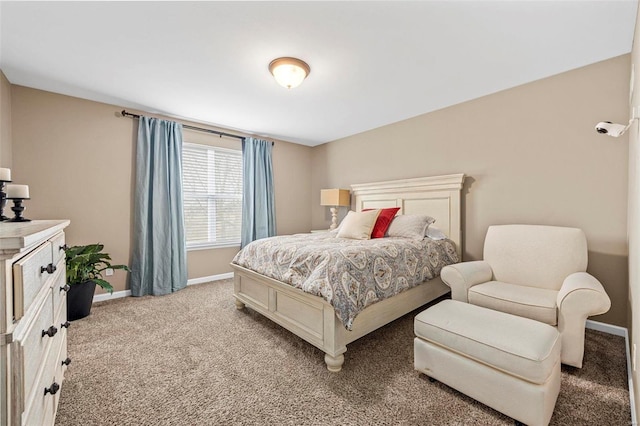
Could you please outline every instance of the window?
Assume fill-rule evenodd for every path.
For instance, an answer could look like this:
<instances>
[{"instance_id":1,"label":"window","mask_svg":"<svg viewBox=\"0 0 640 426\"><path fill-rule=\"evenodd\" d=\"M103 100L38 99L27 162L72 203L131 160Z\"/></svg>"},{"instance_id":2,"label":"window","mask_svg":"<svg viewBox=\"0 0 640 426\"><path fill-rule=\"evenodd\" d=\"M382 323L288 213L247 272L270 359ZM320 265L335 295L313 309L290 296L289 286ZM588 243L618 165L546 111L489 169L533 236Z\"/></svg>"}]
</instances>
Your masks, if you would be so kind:
<instances>
[{"instance_id":1,"label":"window","mask_svg":"<svg viewBox=\"0 0 640 426\"><path fill-rule=\"evenodd\" d=\"M225 149L203 145L185 143L183 149L183 185L186 238L188 248L198 248L240 245L241 237L242 205L242 151Z\"/></svg>"}]
</instances>

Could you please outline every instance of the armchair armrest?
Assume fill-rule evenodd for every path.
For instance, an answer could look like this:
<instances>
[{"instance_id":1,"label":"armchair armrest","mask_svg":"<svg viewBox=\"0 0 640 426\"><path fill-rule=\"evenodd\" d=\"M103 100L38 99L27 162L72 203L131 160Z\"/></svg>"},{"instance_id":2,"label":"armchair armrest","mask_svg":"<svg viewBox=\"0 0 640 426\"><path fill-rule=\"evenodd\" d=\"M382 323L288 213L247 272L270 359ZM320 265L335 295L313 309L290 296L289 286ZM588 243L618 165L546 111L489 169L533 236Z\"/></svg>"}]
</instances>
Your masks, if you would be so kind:
<instances>
[{"instance_id":1,"label":"armchair armrest","mask_svg":"<svg viewBox=\"0 0 640 426\"><path fill-rule=\"evenodd\" d=\"M573 312L581 315L588 316L606 313L610 308L611 302L601 283L593 276L585 272L578 272L570 275L565 279L557 295L557 305L559 310L565 312Z\"/></svg>"},{"instance_id":2,"label":"armchair armrest","mask_svg":"<svg viewBox=\"0 0 640 426\"><path fill-rule=\"evenodd\" d=\"M602 285L596 278L585 272L579 272L569 275L565 280L557 295L558 319L558 330L561 334L562 342L561 358L563 363L581 368L584 354L584 333L587 316L601 314L610 310L611 302Z\"/></svg>"},{"instance_id":3,"label":"armchair armrest","mask_svg":"<svg viewBox=\"0 0 640 426\"><path fill-rule=\"evenodd\" d=\"M441 271L441 278L443 282L451 288L452 299L462 301L468 303L468 291L472 286L492 280L493 274L491 267L486 261L472 261L445 266Z\"/></svg>"}]
</instances>

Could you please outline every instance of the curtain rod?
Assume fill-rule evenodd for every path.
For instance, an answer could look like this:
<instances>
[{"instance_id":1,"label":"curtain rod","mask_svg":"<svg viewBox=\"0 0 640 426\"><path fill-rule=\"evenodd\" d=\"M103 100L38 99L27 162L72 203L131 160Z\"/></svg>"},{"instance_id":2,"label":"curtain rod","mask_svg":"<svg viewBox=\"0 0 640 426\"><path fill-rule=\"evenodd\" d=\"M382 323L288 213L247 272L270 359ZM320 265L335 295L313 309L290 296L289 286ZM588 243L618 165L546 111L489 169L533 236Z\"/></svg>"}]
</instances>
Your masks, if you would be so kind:
<instances>
[{"instance_id":1,"label":"curtain rod","mask_svg":"<svg viewBox=\"0 0 640 426\"><path fill-rule=\"evenodd\" d=\"M242 136L227 133L209 129L197 127L189 125L183 124L183 128L199 131L216 134L220 136L220 137L224 136L239 139L244 141L246 138ZM140 115L128 112L126 110L122 110L121 113L122 116L127 116L132 118L139 119ZM274 142L271 143L274 145Z\"/></svg>"}]
</instances>

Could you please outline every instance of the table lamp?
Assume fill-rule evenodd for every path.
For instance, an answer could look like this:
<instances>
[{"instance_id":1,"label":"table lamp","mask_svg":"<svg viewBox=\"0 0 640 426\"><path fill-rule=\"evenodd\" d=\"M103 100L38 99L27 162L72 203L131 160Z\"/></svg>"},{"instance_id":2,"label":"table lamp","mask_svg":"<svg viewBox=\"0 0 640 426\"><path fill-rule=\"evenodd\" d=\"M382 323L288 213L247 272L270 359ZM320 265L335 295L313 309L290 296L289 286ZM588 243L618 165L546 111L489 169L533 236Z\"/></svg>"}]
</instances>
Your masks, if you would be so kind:
<instances>
[{"instance_id":1,"label":"table lamp","mask_svg":"<svg viewBox=\"0 0 640 426\"><path fill-rule=\"evenodd\" d=\"M332 221L329 230L334 230L337 226L337 208L341 206L350 206L350 191L346 189L321 189L321 206L331 206Z\"/></svg>"}]
</instances>

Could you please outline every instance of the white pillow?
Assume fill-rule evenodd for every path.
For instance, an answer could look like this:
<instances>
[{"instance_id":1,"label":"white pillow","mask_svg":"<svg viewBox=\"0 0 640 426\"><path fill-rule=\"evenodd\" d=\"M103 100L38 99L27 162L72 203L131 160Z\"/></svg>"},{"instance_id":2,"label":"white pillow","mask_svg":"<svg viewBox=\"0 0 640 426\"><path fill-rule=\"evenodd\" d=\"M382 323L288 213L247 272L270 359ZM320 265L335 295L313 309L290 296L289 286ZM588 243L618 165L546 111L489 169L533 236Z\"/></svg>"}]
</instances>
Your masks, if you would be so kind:
<instances>
[{"instance_id":1,"label":"white pillow","mask_svg":"<svg viewBox=\"0 0 640 426\"><path fill-rule=\"evenodd\" d=\"M387 237L401 237L422 240L426 234L427 229L429 225L435 222L435 219L429 216L423 215L399 215L394 218L387 231Z\"/></svg>"},{"instance_id":2,"label":"white pillow","mask_svg":"<svg viewBox=\"0 0 640 426\"><path fill-rule=\"evenodd\" d=\"M433 225L431 225L427 227L426 234L427 237L433 240L442 240L447 238L447 236L439 229Z\"/></svg>"},{"instance_id":3,"label":"white pillow","mask_svg":"<svg viewBox=\"0 0 640 426\"><path fill-rule=\"evenodd\" d=\"M380 211L378 208L377 210L373 210L364 212L359 212L349 211L347 215L343 220L340 225L337 236L339 238L361 239L363 240L370 239L372 230L375 224Z\"/></svg>"}]
</instances>

